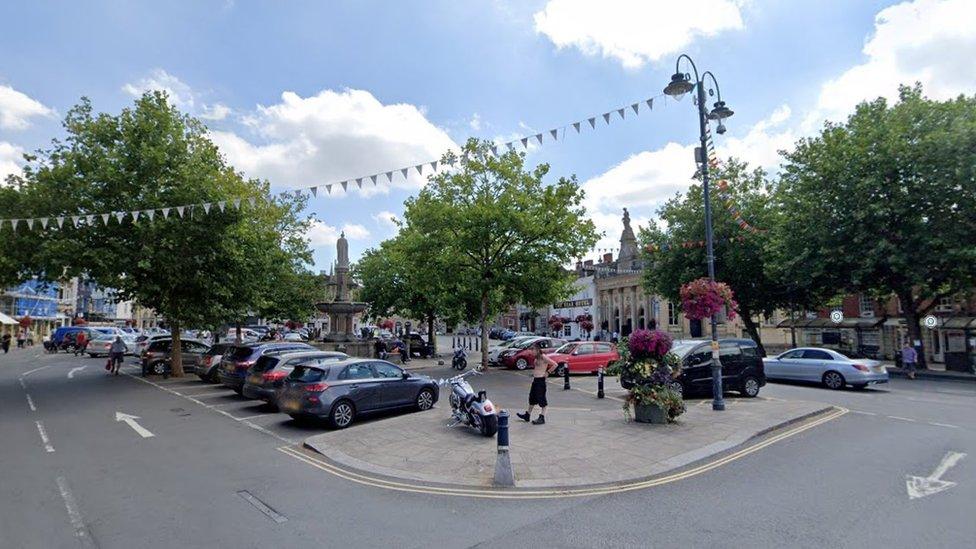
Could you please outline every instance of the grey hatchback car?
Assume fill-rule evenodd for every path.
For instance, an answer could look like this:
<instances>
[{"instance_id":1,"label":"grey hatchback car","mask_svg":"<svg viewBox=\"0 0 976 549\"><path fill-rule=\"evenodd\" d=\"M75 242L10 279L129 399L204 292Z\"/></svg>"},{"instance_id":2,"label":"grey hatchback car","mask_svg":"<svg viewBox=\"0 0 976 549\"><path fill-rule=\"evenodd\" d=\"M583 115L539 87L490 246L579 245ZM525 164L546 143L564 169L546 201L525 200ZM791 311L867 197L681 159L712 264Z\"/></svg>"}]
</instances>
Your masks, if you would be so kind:
<instances>
[{"instance_id":1,"label":"grey hatchback car","mask_svg":"<svg viewBox=\"0 0 976 549\"><path fill-rule=\"evenodd\" d=\"M280 353L269 352L262 355L248 371L242 390L242 395L247 398L264 401L272 406L276 406L277 396L283 387L285 378L291 373L296 365L311 366L327 363L326 362L350 358L347 354L334 351L288 351Z\"/></svg>"},{"instance_id":2,"label":"grey hatchback car","mask_svg":"<svg viewBox=\"0 0 976 549\"><path fill-rule=\"evenodd\" d=\"M297 364L285 380L283 388L278 398L279 409L294 419L312 418L327 419L334 428L340 429L349 426L358 415L399 408L414 408L422 411L430 409L439 398L439 385L429 377L408 372L386 361L374 359L351 358L344 360L305 365Z\"/></svg>"}]
</instances>

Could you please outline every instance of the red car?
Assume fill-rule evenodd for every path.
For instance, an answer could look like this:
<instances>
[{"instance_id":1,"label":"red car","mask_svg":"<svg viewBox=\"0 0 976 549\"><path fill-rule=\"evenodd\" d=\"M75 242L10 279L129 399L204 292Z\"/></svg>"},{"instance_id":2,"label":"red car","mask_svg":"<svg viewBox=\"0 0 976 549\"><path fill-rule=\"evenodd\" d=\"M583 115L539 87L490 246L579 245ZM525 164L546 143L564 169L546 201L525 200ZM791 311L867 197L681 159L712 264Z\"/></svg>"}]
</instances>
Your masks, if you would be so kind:
<instances>
[{"instance_id":1,"label":"red car","mask_svg":"<svg viewBox=\"0 0 976 549\"><path fill-rule=\"evenodd\" d=\"M605 368L611 363L620 359L616 346L608 342L575 342L564 345L548 356L559 365L554 373L559 376L563 375L567 366L571 373L595 373L601 368Z\"/></svg>"},{"instance_id":2,"label":"red car","mask_svg":"<svg viewBox=\"0 0 976 549\"><path fill-rule=\"evenodd\" d=\"M534 339L530 339L516 344L509 349L502 352L499 356L499 361L501 365L507 368L515 368L519 370L524 370L532 367L534 354L534 346L538 344L542 346L543 353L547 354L566 344L565 340L546 337L539 337Z\"/></svg>"}]
</instances>

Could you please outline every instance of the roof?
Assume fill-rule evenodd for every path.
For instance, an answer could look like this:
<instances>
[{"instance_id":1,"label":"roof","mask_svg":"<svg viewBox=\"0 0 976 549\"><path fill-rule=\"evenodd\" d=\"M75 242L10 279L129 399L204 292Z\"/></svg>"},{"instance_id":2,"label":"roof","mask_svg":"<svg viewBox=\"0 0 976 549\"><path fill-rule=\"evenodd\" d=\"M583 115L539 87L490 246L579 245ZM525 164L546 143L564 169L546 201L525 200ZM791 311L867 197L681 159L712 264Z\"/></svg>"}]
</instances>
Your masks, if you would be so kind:
<instances>
[{"instance_id":1,"label":"roof","mask_svg":"<svg viewBox=\"0 0 976 549\"><path fill-rule=\"evenodd\" d=\"M311 350L312 351L302 350L301 351L287 352L282 353L278 356L282 359L308 358L323 357L344 357L351 358L346 353L335 351Z\"/></svg>"},{"instance_id":2,"label":"roof","mask_svg":"<svg viewBox=\"0 0 976 549\"><path fill-rule=\"evenodd\" d=\"M1 312L0 313L0 324L11 325L19 324L16 320L9 316Z\"/></svg>"}]
</instances>

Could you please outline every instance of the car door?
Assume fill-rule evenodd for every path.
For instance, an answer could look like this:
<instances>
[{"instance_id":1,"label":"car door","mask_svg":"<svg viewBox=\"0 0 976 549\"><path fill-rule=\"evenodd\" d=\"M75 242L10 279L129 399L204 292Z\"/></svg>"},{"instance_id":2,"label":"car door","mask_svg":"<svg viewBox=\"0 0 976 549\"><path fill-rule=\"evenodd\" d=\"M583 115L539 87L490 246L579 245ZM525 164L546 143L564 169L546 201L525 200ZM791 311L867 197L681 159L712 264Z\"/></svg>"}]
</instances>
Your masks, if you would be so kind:
<instances>
[{"instance_id":1,"label":"car door","mask_svg":"<svg viewBox=\"0 0 976 549\"><path fill-rule=\"evenodd\" d=\"M744 367L744 359L741 348L737 342L731 341L724 341L719 343L719 357L722 368L723 387L738 385L738 380Z\"/></svg>"},{"instance_id":2,"label":"car door","mask_svg":"<svg viewBox=\"0 0 976 549\"><path fill-rule=\"evenodd\" d=\"M195 368L200 362L202 357L208 349L207 347L196 342L188 341L181 341L181 346L183 350L182 356L183 358L184 369Z\"/></svg>"},{"instance_id":3,"label":"car door","mask_svg":"<svg viewBox=\"0 0 976 549\"><path fill-rule=\"evenodd\" d=\"M569 360L569 368L571 372L590 372L593 363L595 351L593 343L580 343L574 350Z\"/></svg>"},{"instance_id":4,"label":"car door","mask_svg":"<svg viewBox=\"0 0 976 549\"><path fill-rule=\"evenodd\" d=\"M807 349L803 351L803 357L798 361L802 363L799 373L801 379L805 381L818 382L822 380L823 375L826 371L835 367L832 356L825 351L817 349Z\"/></svg>"},{"instance_id":5,"label":"car door","mask_svg":"<svg viewBox=\"0 0 976 549\"><path fill-rule=\"evenodd\" d=\"M353 401L357 411L363 412L377 409L377 381L371 364L367 362L358 362L348 366L339 374L338 379L344 385L345 395Z\"/></svg>"},{"instance_id":6,"label":"car door","mask_svg":"<svg viewBox=\"0 0 976 549\"><path fill-rule=\"evenodd\" d=\"M404 406L412 403L414 398L413 385L403 377L403 370L387 362L377 361L372 363L373 369L377 379L377 408L387 408Z\"/></svg>"},{"instance_id":7,"label":"car door","mask_svg":"<svg viewBox=\"0 0 976 549\"><path fill-rule=\"evenodd\" d=\"M685 388L694 391L701 391L711 386L711 353L710 346L706 344L697 347L690 352L685 358L682 364L682 382Z\"/></svg>"},{"instance_id":8,"label":"car door","mask_svg":"<svg viewBox=\"0 0 976 549\"><path fill-rule=\"evenodd\" d=\"M799 369L802 363L798 359L802 358L803 350L793 350L782 354L772 360L765 363L765 372L767 377L777 379L794 380L799 379Z\"/></svg>"}]
</instances>

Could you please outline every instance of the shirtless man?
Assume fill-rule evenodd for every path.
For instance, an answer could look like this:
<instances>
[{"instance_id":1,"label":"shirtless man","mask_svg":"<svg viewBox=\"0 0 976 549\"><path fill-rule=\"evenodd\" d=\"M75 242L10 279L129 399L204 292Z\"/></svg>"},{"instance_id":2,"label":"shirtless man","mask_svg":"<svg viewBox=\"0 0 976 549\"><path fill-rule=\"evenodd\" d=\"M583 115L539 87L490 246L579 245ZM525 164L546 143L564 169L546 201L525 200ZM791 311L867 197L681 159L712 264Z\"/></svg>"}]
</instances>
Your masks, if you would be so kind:
<instances>
[{"instance_id":1,"label":"shirtless man","mask_svg":"<svg viewBox=\"0 0 976 549\"><path fill-rule=\"evenodd\" d=\"M541 346L537 344L533 346L535 353L533 375L533 380L530 389L528 403L530 403L526 412L515 414L521 419L526 422L530 421L532 411L537 404L540 408L540 414L537 419L532 421L532 424L537 425L545 424L545 416L546 408L548 403L546 394L548 374L554 370L557 366L555 362L547 356L543 354Z\"/></svg>"}]
</instances>

